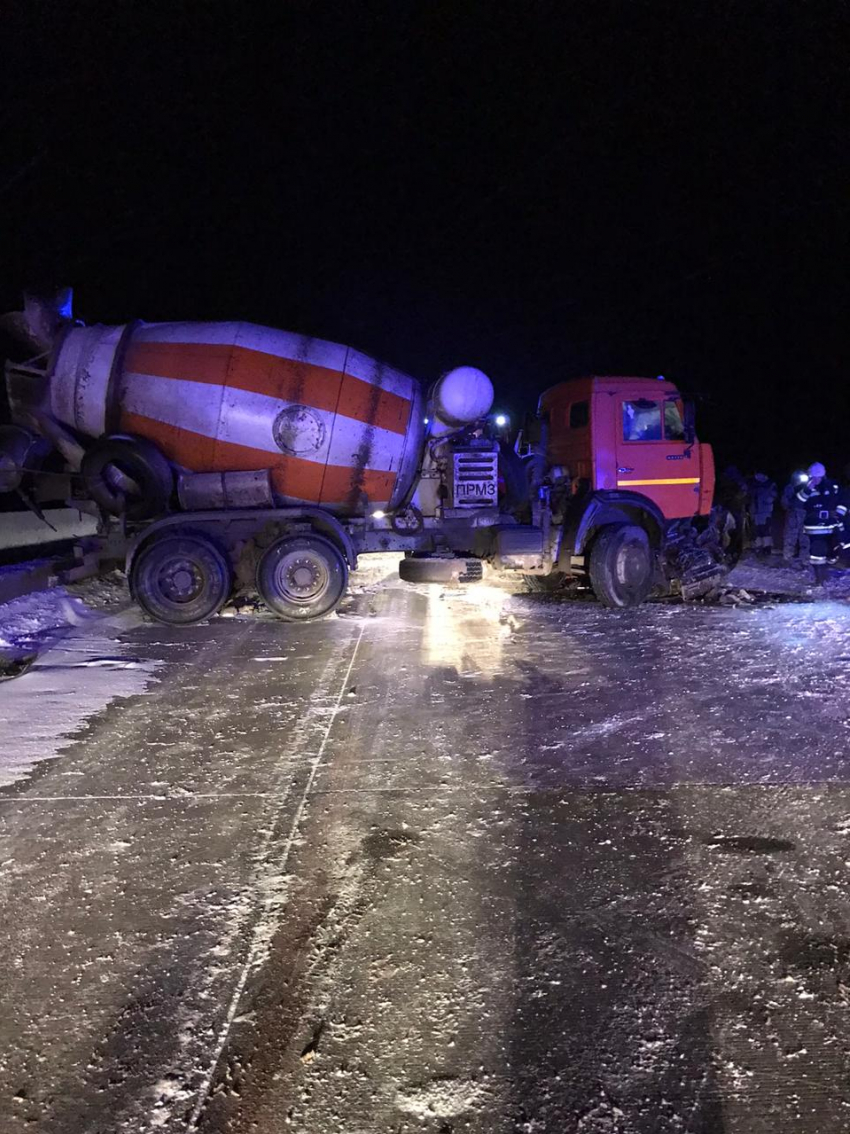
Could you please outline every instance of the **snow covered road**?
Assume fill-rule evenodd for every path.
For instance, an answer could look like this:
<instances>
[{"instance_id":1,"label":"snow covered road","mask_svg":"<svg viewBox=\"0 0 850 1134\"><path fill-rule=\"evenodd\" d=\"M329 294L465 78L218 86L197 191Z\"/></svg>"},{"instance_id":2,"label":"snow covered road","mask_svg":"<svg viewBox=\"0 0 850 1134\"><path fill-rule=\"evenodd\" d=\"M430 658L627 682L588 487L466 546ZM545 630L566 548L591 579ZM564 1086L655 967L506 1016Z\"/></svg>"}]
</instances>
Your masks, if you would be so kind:
<instances>
[{"instance_id":1,"label":"snow covered road","mask_svg":"<svg viewBox=\"0 0 850 1134\"><path fill-rule=\"evenodd\" d=\"M256 617L224 619L179 632L142 623L124 631L115 650L156 675L147 689L101 707L59 756L0 793L0 998L0 1130L66 1134L100 1131L302 1131L306 1134L567 1132L844 1133L850 1126L850 758L846 704L850 667L850 605L834 603L718 608L654 606L614 614L585 603L558 604L485 586L456 592L392 584L361 589L342 616L297 628ZM19 699L44 673L7 683Z\"/></svg>"}]
</instances>

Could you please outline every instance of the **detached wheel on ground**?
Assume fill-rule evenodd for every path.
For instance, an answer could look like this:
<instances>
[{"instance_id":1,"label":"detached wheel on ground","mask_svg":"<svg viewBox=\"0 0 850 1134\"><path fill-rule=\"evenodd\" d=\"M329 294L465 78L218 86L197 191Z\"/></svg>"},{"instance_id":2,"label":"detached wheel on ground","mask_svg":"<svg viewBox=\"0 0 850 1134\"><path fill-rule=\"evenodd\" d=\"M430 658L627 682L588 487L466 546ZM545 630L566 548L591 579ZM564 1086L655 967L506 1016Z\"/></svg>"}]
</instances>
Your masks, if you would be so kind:
<instances>
[{"instance_id":1,"label":"detached wheel on ground","mask_svg":"<svg viewBox=\"0 0 850 1134\"><path fill-rule=\"evenodd\" d=\"M628 524L618 524L603 527L591 547L589 558L589 575L592 588L598 600L607 607L629 607L639 605L648 597L652 589L654 576L652 551L647 533L640 526Z\"/></svg>"},{"instance_id":2,"label":"detached wheel on ground","mask_svg":"<svg viewBox=\"0 0 850 1134\"><path fill-rule=\"evenodd\" d=\"M449 557L411 556L400 561L398 571L400 580L411 583L433 583L445 585L454 582L469 583L482 581L483 575L483 565L480 560Z\"/></svg>"},{"instance_id":3,"label":"detached wheel on ground","mask_svg":"<svg viewBox=\"0 0 850 1134\"><path fill-rule=\"evenodd\" d=\"M232 568L226 557L214 543L202 534L159 534L142 546L133 561L130 573L131 593L142 608L155 619L167 624L186 625L200 621L218 612L230 594L232 583Z\"/></svg>"},{"instance_id":4,"label":"detached wheel on ground","mask_svg":"<svg viewBox=\"0 0 850 1134\"><path fill-rule=\"evenodd\" d=\"M269 547L259 561L256 578L257 588L264 603L278 616L288 621L303 621L319 617L333 610L345 593L348 579L348 569L344 557L334 544L322 537L310 535L281 538Z\"/></svg>"}]
</instances>

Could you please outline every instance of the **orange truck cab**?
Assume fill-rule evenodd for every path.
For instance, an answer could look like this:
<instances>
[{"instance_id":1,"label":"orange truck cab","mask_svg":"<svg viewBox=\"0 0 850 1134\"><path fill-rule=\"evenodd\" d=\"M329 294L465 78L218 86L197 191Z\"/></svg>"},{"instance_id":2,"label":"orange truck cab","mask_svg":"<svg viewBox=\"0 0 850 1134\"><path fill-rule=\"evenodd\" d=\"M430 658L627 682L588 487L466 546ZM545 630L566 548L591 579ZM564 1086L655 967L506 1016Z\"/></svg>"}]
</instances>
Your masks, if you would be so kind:
<instances>
[{"instance_id":1,"label":"orange truck cab","mask_svg":"<svg viewBox=\"0 0 850 1134\"><path fill-rule=\"evenodd\" d=\"M547 463L552 467L564 467L576 491L637 494L652 502L666 521L710 515L714 488L714 465L711 446L697 441L693 428L693 411L672 382L662 379L623 377L582 377L558 384L542 394L538 411L547 428Z\"/></svg>"},{"instance_id":2,"label":"orange truck cab","mask_svg":"<svg viewBox=\"0 0 850 1134\"><path fill-rule=\"evenodd\" d=\"M547 390L539 399L536 459L544 458L549 496L558 537L557 553L552 550L550 576L586 576L600 601L610 606L635 606L666 580L679 577L684 587L706 587L718 569L708 552L690 553L689 575L681 580L684 539L711 516L714 487L714 464L711 446L697 441L692 404L666 379L588 376L569 380Z\"/></svg>"}]
</instances>

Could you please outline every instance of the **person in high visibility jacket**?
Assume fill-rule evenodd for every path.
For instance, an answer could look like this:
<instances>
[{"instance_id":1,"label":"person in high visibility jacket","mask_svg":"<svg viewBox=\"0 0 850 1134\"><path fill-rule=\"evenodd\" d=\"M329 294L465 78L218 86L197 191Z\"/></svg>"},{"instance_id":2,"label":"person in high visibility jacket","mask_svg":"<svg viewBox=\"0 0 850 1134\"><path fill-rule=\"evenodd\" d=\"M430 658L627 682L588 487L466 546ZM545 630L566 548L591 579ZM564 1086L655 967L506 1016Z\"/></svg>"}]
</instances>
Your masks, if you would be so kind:
<instances>
[{"instance_id":1,"label":"person in high visibility jacket","mask_svg":"<svg viewBox=\"0 0 850 1134\"><path fill-rule=\"evenodd\" d=\"M841 526L836 533L837 547L837 554L842 557L845 563L850 555L850 484L846 483L840 489L837 511L842 521ZM845 479L848 473L845 468Z\"/></svg>"},{"instance_id":2,"label":"person in high visibility jacket","mask_svg":"<svg viewBox=\"0 0 850 1134\"><path fill-rule=\"evenodd\" d=\"M814 569L815 583L820 586L826 582L829 566L837 559L838 532L842 528L848 511L838 484L827 477L823 463L815 462L808 468L808 479L798 488L797 497L805 508L804 531L809 536L810 546L809 560Z\"/></svg>"}]
</instances>

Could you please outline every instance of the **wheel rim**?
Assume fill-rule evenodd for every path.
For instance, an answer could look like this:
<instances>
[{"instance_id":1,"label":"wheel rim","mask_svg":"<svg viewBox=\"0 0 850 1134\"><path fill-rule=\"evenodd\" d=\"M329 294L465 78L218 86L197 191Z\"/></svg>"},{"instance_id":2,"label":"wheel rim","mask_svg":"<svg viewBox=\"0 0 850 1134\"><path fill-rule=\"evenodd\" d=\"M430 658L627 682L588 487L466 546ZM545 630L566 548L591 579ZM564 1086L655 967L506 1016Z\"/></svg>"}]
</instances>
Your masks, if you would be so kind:
<instances>
[{"instance_id":1,"label":"wheel rim","mask_svg":"<svg viewBox=\"0 0 850 1134\"><path fill-rule=\"evenodd\" d=\"M309 549L294 549L283 554L275 566L274 581L277 592L287 602L296 606L313 604L322 598L327 591L330 584L330 576L327 565L322 556Z\"/></svg>"},{"instance_id":2,"label":"wheel rim","mask_svg":"<svg viewBox=\"0 0 850 1134\"><path fill-rule=\"evenodd\" d=\"M639 544L635 542L622 545L617 552L615 568L615 573L618 584L628 590L634 590L641 587L645 583L647 571L647 562L644 548Z\"/></svg>"},{"instance_id":3,"label":"wheel rim","mask_svg":"<svg viewBox=\"0 0 850 1134\"><path fill-rule=\"evenodd\" d=\"M205 575L196 562L183 555L175 555L165 560L159 565L155 575L154 584L164 602L178 606L191 603L202 593L205 581Z\"/></svg>"}]
</instances>

